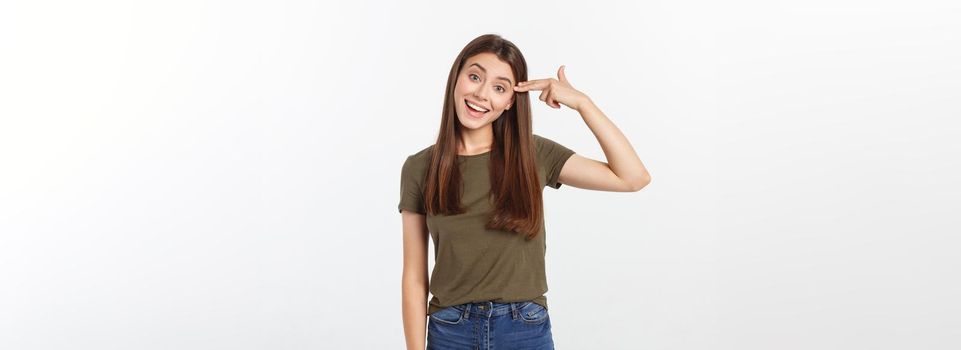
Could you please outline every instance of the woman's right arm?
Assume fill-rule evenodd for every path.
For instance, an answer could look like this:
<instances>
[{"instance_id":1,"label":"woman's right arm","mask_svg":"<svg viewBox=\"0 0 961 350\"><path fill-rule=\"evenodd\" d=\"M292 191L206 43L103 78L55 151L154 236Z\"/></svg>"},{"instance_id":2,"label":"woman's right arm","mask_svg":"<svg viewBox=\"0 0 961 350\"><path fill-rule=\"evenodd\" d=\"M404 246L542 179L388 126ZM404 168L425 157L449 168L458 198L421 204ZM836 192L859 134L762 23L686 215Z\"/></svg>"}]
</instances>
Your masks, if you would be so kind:
<instances>
[{"instance_id":1,"label":"woman's right arm","mask_svg":"<svg viewBox=\"0 0 961 350\"><path fill-rule=\"evenodd\" d=\"M407 349L424 350L426 345L426 327L428 284L427 260L428 248L428 233L425 215L409 211L402 210L403 248L402 299L402 309L404 329Z\"/></svg>"}]
</instances>

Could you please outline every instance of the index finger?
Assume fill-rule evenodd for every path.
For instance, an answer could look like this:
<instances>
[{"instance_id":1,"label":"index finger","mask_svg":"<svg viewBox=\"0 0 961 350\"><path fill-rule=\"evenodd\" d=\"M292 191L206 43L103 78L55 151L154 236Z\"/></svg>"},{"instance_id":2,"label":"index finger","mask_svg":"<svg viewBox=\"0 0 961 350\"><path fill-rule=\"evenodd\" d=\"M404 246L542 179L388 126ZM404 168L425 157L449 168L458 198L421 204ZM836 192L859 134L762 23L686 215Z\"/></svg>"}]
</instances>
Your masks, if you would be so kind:
<instances>
[{"instance_id":1,"label":"index finger","mask_svg":"<svg viewBox=\"0 0 961 350\"><path fill-rule=\"evenodd\" d=\"M550 85L550 79L540 79L536 80L531 80L523 82L519 82L517 86L515 86L515 91L542 90Z\"/></svg>"}]
</instances>

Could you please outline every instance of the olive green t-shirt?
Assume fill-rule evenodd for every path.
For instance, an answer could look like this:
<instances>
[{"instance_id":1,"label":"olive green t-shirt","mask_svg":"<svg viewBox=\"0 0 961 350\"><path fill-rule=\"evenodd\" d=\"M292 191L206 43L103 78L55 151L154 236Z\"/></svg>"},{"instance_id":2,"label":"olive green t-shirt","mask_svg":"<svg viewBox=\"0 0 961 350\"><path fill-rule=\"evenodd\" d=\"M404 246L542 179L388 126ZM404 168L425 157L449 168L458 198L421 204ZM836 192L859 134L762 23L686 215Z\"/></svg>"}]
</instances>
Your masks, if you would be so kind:
<instances>
[{"instance_id":1,"label":"olive green t-shirt","mask_svg":"<svg viewBox=\"0 0 961 350\"><path fill-rule=\"evenodd\" d=\"M434 246L435 263L429 282L429 290L433 296L429 301L428 314L449 306L472 302L492 301L501 303L525 301L532 301L547 308L546 293L548 289L545 268L546 238L544 224L534 239L526 242L524 235L502 230L489 230L484 227L492 210L489 200L490 185L488 167L490 151L475 155L458 155L463 185L462 202L467 212L456 215L427 215L426 221ZM407 157L402 168L399 209L425 214L423 191L433 145ZM575 152L549 139L534 134L536 161L541 185L559 189L558 176L563 165Z\"/></svg>"}]
</instances>

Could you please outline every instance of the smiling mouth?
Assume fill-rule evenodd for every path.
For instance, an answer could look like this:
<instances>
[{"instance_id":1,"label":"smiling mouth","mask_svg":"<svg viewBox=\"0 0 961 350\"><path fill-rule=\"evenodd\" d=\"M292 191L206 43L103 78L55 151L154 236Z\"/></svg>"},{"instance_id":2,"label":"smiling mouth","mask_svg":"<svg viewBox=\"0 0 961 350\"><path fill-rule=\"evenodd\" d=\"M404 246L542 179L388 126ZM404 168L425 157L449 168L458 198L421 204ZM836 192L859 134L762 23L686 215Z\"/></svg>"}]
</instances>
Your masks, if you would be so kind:
<instances>
[{"instance_id":1,"label":"smiling mouth","mask_svg":"<svg viewBox=\"0 0 961 350\"><path fill-rule=\"evenodd\" d=\"M469 111L472 111L477 113L478 114L483 114L490 111L469 101L465 99L465 104Z\"/></svg>"}]
</instances>

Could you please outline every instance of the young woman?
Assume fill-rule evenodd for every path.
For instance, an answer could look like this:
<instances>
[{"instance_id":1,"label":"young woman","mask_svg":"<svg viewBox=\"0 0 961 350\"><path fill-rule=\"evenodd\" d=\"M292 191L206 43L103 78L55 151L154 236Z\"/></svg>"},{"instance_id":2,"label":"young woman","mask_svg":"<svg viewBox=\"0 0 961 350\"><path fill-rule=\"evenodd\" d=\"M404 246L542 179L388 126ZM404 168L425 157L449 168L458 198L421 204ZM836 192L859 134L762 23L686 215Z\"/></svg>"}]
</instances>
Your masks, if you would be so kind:
<instances>
[{"instance_id":1,"label":"young woman","mask_svg":"<svg viewBox=\"0 0 961 350\"><path fill-rule=\"evenodd\" d=\"M403 245L402 306L407 349L450 349L496 348L501 349L553 349L550 318L547 312L545 262L546 247L542 197L543 187L559 188L564 184L584 189L627 192L640 190L650 182L650 175L623 134L584 93L572 88L561 65L557 78L527 80L527 64L518 47L498 35L488 34L474 39L459 53L450 70L437 142L407 157L401 172L400 201L398 206L403 222ZM564 106L577 110L600 144L608 162L582 157L563 145L533 133L528 92L540 91L539 99L555 109ZM430 279L427 275L427 234L433 239L435 264ZM428 289L434 296L427 302Z\"/></svg>"}]
</instances>

